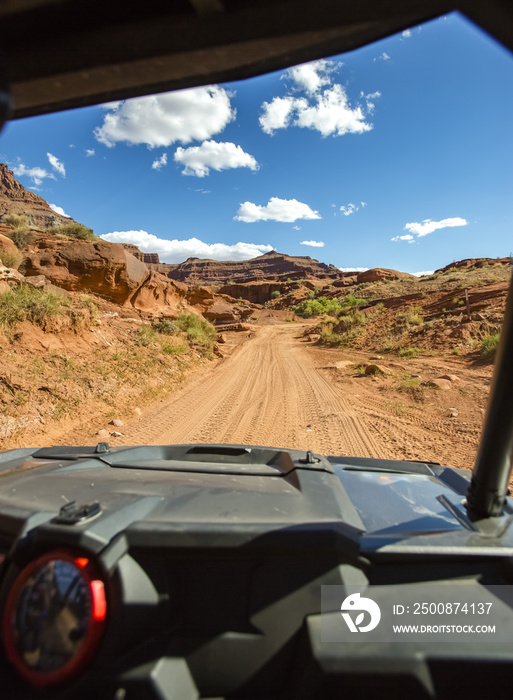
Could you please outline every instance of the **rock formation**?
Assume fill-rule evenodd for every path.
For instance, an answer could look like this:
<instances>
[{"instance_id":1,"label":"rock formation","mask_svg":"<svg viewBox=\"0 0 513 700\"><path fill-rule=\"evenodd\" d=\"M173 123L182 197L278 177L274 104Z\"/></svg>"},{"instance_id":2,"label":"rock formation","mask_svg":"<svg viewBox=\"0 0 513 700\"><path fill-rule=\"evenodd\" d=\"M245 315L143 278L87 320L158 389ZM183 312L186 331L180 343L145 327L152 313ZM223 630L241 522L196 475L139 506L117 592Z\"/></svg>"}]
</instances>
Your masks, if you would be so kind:
<instances>
[{"instance_id":1,"label":"rock formation","mask_svg":"<svg viewBox=\"0 0 513 700\"><path fill-rule=\"evenodd\" d=\"M467 269L471 267L481 268L487 266L494 264L507 265L512 265L512 257L506 257L494 259L493 258L465 259L458 261L454 261L442 268L435 270L435 274L445 272L451 269Z\"/></svg>"},{"instance_id":2,"label":"rock formation","mask_svg":"<svg viewBox=\"0 0 513 700\"><path fill-rule=\"evenodd\" d=\"M400 272L396 270L383 268L374 268L358 273L356 280L358 284L365 283L388 280L397 280L407 278L412 278L415 276L409 273Z\"/></svg>"},{"instance_id":3,"label":"rock formation","mask_svg":"<svg viewBox=\"0 0 513 700\"><path fill-rule=\"evenodd\" d=\"M63 216L54 212L43 198L27 189L15 179L13 172L4 164L0 162L0 219L7 214L24 214L33 227L43 229L56 225L69 223L75 220Z\"/></svg>"},{"instance_id":4,"label":"rock formation","mask_svg":"<svg viewBox=\"0 0 513 700\"><path fill-rule=\"evenodd\" d=\"M208 259L188 258L185 262L175 265L159 264L158 268L153 268L173 279L190 284L209 284L224 285L229 282L238 283L269 281L285 281L289 278L293 280L309 277L320 279L337 279L342 278L343 274L335 265L328 265L306 256L291 256L279 253L274 250L249 260L237 261L217 261Z\"/></svg>"},{"instance_id":5,"label":"rock formation","mask_svg":"<svg viewBox=\"0 0 513 700\"><path fill-rule=\"evenodd\" d=\"M129 253L120 245L99 240L93 243L80 240L59 240L48 234L39 234L30 250L26 251L23 267L26 276L43 275L54 284L69 291L94 292L118 304L125 304L148 277L149 272L146 266Z\"/></svg>"}]
</instances>

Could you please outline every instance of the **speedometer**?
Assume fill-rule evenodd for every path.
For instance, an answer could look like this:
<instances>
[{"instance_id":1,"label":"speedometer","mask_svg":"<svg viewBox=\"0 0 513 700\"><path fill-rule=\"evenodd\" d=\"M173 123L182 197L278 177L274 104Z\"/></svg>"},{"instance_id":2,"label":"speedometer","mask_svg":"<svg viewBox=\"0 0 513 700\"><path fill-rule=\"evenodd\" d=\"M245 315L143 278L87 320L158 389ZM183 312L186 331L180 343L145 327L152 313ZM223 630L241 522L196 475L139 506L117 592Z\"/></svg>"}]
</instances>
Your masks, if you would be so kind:
<instances>
[{"instance_id":1,"label":"speedometer","mask_svg":"<svg viewBox=\"0 0 513 700\"><path fill-rule=\"evenodd\" d=\"M25 679L35 685L46 686L67 680L79 673L91 658L95 651L104 630L107 608L104 583L90 560L64 550L56 550L40 557L22 570L16 579L6 602L3 623L3 634L6 653L9 660Z\"/></svg>"}]
</instances>

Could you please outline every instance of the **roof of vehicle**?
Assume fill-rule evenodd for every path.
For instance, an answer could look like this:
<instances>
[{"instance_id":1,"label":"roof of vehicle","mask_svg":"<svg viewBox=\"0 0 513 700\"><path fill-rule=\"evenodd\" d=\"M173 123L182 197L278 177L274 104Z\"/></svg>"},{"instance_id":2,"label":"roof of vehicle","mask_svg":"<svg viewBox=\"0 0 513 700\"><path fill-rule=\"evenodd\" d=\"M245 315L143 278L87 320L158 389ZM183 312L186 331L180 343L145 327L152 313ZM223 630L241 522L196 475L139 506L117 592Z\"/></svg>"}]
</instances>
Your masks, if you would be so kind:
<instances>
[{"instance_id":1,"label":"roof of vehicle","mask_svg":"<svg viewBox=\"0 0 513 700\"><path fill-rule=\"evenodd\" d=\"M348 51L454 10L459 10L513 50L513 7L505 0L367 0L352 2L347 0L174 0L164 3L159 0L126 0L122 3L96 0L3 0L0 6L1 41L0 72L5 74L13 100L12 119L185 87L244 78L325 56Z\"/></svg>"}]
</instances>

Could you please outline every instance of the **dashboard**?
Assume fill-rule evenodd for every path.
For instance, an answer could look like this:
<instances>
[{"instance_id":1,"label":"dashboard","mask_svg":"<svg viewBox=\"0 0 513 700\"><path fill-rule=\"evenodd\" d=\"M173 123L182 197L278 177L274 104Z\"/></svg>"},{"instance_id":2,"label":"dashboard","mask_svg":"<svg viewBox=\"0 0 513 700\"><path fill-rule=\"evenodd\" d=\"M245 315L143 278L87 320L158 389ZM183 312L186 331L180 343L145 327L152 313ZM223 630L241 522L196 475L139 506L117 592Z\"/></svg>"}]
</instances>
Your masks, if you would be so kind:
<instances>
[{"instance_id":1,"label":"dashboard","mask_svg":"<svg viewBox=\"0 0 513 700\"><path fill-rule=\"evenodd\" d=\"M340 606L322 606L322 587L377 592L383 605L391 594L399 595L403 606L416 599L420 584L465 585L471 600L481 601L483 592L512 585L513 538L508 530L513 512L511 501L491 530L469 521L462 503L468 486L468 475L436 464L366 459L244 445L184 445L114 448L102 443L93 448L66 447L12 450L0 454L0 606L3 651L0 661L3 698L134 698L249 698L469 697L493 687L495 698L510 693L513 648L510 642L436 644L432 642L384 643L323 641L322 621L340 619ZM513 631L513 600L504 603L503 617Z\"/></svg>"}]
</instances>

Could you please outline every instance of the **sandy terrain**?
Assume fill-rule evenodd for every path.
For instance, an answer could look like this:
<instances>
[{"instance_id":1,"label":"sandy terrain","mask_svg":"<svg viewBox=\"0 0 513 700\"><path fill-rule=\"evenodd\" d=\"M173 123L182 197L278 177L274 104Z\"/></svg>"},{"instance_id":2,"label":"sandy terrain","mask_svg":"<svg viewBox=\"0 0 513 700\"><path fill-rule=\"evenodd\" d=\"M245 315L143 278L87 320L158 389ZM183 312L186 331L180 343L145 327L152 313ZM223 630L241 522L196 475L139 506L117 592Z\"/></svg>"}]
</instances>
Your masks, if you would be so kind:
<instances>
[{"instance_id":1,"label":"sandy terrain","mask_svg":"<svg viewBox=\"0 0 513 700\"><path fill-rule=\"evenodd\" d=\"M377 360L388 372L383 377L361 376L354 370L358 362L369 362L369 353L322 349L304 339L305 324L276 323L258 328L255 337L241 342L240 334L230 334L226 357L200 375L196 374L171 396L147 409L141 417L124 419L123 436L110 438L110 444L164 444L194 442L213 442L259 444L312 450L324 454L438 461L449 466L471 468L475 456L491 375L491 367L469 367L460 358L434 357L403 361L390 357ZM61 444L91 444L98 440L91 431L61 433L57 442ZM420 381L438 377L449 373L453 378L445 390L418 386ZM413 387L404 386L405 378L417 375Z\"/></svg>"}]
</instances>

